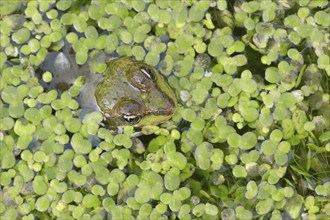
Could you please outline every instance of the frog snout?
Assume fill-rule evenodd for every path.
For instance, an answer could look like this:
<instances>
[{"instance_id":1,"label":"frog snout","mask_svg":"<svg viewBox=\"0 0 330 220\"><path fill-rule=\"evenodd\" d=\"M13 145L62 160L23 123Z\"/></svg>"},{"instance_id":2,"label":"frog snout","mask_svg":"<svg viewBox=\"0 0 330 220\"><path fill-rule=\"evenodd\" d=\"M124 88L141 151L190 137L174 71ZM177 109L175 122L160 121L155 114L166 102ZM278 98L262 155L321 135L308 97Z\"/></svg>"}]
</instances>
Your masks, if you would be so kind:
<instances>
[{"instance_id":1,"label":"frog snout","mask_svg":"<svg viewBox=\"0 0 330 220\"><path fill-rule=\"evenodd\" d=\"M148 109L148 111L154 115L161 115L168 116L173 114L174 113L176 104L174 102L167 94L159 91L156 91L151 93L147 101L147 104L146 105Z\"/></svg>"}]
</instances>

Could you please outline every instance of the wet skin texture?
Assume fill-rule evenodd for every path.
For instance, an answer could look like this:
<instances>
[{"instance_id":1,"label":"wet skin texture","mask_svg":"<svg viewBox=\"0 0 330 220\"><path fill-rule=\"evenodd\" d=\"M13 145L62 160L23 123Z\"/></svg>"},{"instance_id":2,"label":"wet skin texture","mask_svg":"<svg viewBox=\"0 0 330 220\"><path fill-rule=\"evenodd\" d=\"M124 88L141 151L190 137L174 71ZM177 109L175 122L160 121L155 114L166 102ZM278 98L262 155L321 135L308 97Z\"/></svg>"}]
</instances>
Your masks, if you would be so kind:
<instances>
[{"instance_id":1,"label":"wet skin texture","mask_svg":"<svg viewBox=\"0 0 330 220\"><path fill-rule=\"evenodd\" d=\"M162 123L171 118L176 108L177 101L173 90L171 89L163 75L156 69L142 62L140 62L128 57L120 57L122 58L112 59L107 63L108 67L104 74L103 79L96 85L95 92L96 101L101 110L101 111L105 118L107 126L112 127L119 127L129 125L136 127L147 125L154 125Z\"/></svg>"}]
</instances>

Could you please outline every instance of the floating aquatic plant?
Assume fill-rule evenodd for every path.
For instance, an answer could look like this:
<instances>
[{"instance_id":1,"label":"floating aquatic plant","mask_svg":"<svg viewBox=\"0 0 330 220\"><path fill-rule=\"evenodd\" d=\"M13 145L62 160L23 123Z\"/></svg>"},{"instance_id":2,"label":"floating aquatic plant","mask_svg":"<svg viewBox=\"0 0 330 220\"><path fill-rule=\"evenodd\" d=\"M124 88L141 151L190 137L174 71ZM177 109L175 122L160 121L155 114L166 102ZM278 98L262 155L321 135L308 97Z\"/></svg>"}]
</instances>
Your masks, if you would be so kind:
<instances>
[{"instance_id":1,"label":"floating aquatic plant","mask_svg":"<svg viewBox=\"0 0 330 220\"><path fill-rule=\"evenodd\" d=\"M292 218L325 219L330 217L329 184L329 98L329 4L327 0L277 1L168 1L164 0L126 1L61 1L0 2L0 67L1 71L0 128L0 219L46 219L50 218L71 219L175 219L249 219L258 218L281 219ZM78 97L88 78L81 76L66 84L53 86L57 79L71 73L44 70L42 66L51 64L47 60L56 51L70 55L68 60L55 57L54 62L60 66L73 65L82 71L87 67L91 75L102 74L107 67L104 61L113 56L131 56L161 70L175 91L179 105L171 120L161 126L146 126L140 129L142 136L137 138L134 127L126 127L119 133L104 127L102 114L96 111L81 115L84 108L79 101Z\"/></svg>"}]
</instances>

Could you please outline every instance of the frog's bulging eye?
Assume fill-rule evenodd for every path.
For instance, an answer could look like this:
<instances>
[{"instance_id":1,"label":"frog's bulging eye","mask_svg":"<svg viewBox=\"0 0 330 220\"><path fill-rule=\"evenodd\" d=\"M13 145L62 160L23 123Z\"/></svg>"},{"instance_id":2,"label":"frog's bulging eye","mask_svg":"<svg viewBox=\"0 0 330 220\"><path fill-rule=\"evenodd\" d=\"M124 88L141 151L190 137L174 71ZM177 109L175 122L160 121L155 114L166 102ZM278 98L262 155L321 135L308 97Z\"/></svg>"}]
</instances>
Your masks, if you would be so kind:
<instances>
[{"instance_id":1,"label":"frog's bulging eye","mask_svg":"<svg viewBox=\"0 0 330 220\"><path fill-rule=\"evenodd\" d=\"M128 72L129 76L127 78L128 82L134 87L140 90L145 92L150 91L150 90L154 85L157 78L154 72L154 71L149 68L138 68L140 69L136 69L133 71Z\"/></svg>"},{"instance_id":2,"label":"frog's bulging eye","mask_svg":"<svg viewBox=\"0 0 330 220\"><path fill-rule=\"evenodd\" d=\"M144 69L142 67L141 72L142 72L151 80L155 82L157 79L156 75L154 73L151 69L148 68Z\"/></svg>"},{"instance_id":3,"label":"frog's bulging eye","mask_svg":"<svg viewBox=\"0 0 330 220\"><path fill-rule=\"evenodd\" d=\"M123 121L120 123L133 125L138 123L142 118L142 114L140 115L139 113L143 112L143 106L138 102L134 100L126 98L121 98L116 104L114 108L115 113L116 112L118 120Z\"/></svg>"}]
</instances>

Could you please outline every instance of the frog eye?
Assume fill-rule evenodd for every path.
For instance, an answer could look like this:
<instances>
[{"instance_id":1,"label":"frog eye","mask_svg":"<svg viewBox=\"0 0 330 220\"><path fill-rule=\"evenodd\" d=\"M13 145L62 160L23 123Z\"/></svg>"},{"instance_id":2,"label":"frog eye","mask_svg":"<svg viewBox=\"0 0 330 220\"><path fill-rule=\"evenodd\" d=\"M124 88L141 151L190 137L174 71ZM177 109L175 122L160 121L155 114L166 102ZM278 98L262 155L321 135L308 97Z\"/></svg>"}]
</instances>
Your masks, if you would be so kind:
<instances>
[{"instance_id":1,"label":"frog eye","mask_svg":"<svg viewBox=\"0 0 330 220\"><path fill-rule=\"evenodd\" d=\"M139 122L141 119L141 117L136 115L123 115L123 119L127 122L131 124L135 124Z\"/></svg>"},{"instance_id":2,"label":"frog eye","mask_svg":"<svg viewBox=\"0 0 330 220\"><path fill-rule=\"evenodd\" d=\"M155 84L157 78L154 72L154 71L149 68L141 68L128 72L129 76L127 78L128 82L134 87L140 90L145 92L150 91Z\"/></svg>"},{"instance_id":3,"label":"frog eye","mask_svg":"<svg viewBox=\"0 0 330 220\"><path fill-rule=\"evenodd\" d=\"M126 124L126 122L131 125L137 124L142 118L142 115L143 109L142 105L138 102L134 100L126 98L121 98L116 104L114 108L114 112L117 114L118 118L118 119L122 121L122 123Z\"/></svg>"},{"instance_id":4,"label":"frog eye","mask_svg":"<svg viewBox=\"0 0 330 220\"><path fill-rule=\"evenodd\" d=\"M151 80L155 82L157 79L156 74L155 76L154 72L150 69L149 68L143 69L144 68L140 69L141 71L142 72Z\"/></svg>"}]
</instances>

